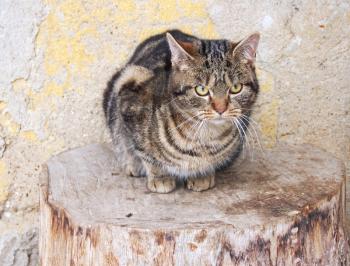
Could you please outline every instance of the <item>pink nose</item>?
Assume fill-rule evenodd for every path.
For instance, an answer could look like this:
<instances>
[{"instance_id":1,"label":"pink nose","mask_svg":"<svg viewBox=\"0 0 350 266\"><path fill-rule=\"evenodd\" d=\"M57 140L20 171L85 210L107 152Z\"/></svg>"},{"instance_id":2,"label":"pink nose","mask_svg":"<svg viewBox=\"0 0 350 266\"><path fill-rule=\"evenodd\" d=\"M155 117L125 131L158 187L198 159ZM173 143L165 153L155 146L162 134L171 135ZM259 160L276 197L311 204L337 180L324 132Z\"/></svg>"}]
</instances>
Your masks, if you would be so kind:
<instances>
[{"instance_id":1,"label":"pink nose","mask_svg":"<svg viewBox=\"0 0 350 266\"><path fill-rule=\"evenodd\" d=\"M225 99L219 99L221 100L215 99L217 100L212 100L212 107L217 113L221 114L225 112L227 110L228 106L228 101Z\"/></svg>"}]
</instances>

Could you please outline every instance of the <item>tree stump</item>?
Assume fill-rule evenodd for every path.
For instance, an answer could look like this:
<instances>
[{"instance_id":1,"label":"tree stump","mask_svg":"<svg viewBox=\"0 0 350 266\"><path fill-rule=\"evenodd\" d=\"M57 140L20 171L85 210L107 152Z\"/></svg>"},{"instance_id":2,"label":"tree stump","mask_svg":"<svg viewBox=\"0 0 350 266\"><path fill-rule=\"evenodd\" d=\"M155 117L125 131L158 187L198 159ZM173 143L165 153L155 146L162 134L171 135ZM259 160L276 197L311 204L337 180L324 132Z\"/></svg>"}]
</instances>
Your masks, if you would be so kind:
<instances>
[{"instance_id":1,"label":"tree stump","mask_svg":"<svg viewBox=\"0 0 350 266\"><path fill-rule=\"evenodd\" d=\"M65 152L52 158L44 169L40 183L41 196L40 201L40 253L41 265L91 265L95 266L112 265L299 265L346 265L348 261L348 241L344 232L345 216L345 172L343 164L326 152L307 145L299 146L280 146L263 154L256 154L254 160L245 160L218 175L216 188L203 192L194 192L180 188L169 194L150 193L146 188L146 178L132 178L119 175L114 155L107 145L96 144Z\"/></svg>"}]
</instances>

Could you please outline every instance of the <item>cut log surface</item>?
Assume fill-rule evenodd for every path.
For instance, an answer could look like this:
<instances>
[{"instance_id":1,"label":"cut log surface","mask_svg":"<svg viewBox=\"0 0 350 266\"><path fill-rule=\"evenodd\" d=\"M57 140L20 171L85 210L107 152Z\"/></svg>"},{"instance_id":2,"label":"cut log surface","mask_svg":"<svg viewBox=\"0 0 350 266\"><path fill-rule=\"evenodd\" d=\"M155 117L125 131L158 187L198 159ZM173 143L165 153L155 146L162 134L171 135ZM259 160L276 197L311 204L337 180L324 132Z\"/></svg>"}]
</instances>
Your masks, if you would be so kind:
<instances>
[{"instance_id":1,"label":"cut log surface","mask_svg":"<svg viewBox=\"0 0 350 266\"><path fill-rule=\"evenodd\" d=\"M246 159L217 175L216 188L203 192L195 192L184 189L181 185L176 191L169 194L150 193L146 187L146 179L127 177L119 173L115 157L107 144L95 144L65 152L53 157L44 167L40 183L40 210L41 214L40 251L41 265L55 266L60 265L200 265L348 265L348 241L344 231L345 220L345 170L343 164L328 153L308 145L298 146L281 145L264 153L254 152L254 159Z\"/></svg>"}]
</instances>

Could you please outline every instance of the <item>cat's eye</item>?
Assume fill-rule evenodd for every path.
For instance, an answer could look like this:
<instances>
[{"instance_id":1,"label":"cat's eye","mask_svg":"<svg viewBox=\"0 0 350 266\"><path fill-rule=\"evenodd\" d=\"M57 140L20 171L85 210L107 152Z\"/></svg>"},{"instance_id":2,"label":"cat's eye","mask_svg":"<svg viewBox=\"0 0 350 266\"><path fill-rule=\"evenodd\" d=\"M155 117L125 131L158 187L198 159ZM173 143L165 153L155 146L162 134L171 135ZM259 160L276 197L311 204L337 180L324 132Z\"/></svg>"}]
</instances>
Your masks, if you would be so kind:
<instances>
[{"instance_id":1,"label":"cat's eye","mask_svg":"<svg viewBox=\"0 0 350 266\"><path fill-rule=\"evenodd\" d=\"M209 94L209 88L205 86L200 85L196 85L198 86L194 86L196 87L194 88L196 93L200 96L205 96Z\"/></svg>"},{"instance_id":2,"label":"cat's eye","mask_svg":"<svg viewBox=\"0 0 350 266\"><path fill-rule=\"evenodd\" d=\"M230 93L235 94L237 94L242 91L243 87L244 86L240 83L238 84L234 84L236 85L231 86L230 91Z\"/></svg>"}]
</instances>

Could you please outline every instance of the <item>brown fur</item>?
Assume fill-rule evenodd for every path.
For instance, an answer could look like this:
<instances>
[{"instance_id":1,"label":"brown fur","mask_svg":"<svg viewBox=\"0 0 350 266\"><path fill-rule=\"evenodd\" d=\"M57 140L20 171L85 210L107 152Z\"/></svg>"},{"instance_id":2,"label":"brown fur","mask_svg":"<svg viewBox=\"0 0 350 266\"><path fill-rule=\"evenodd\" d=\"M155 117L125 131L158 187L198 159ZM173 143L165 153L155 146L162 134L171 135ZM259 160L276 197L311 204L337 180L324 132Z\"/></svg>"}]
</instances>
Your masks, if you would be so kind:
<instances>
[{"instance_id":1,"label":"brown fur","mask_svg":"<svg viewBox=\"0 0 350 266\"><path fill-rule=\"evenodd\" d=\"M254 69L254 59L259 36L254 34L237 44L226 40L201 40L193 36L186 35L178 31L152 37L139 46L126 66L113 77L105 93L104 105L107 121L111 131L115 150L120 160L126 161L125 168L128 175L147 175L148 180L147 185L152 192L166 193L174 190L176 185L175 178L179 177L185 179L188 188L198 192L215 186L215 172L232 163L241 150L249 120L250 111L256 99L259 87ZM236 94L230 93L230 87L241 83L243 90ZM200 85L207 91L207 95L199 95L195 88Z\"/></svg>"}]
</instances>

